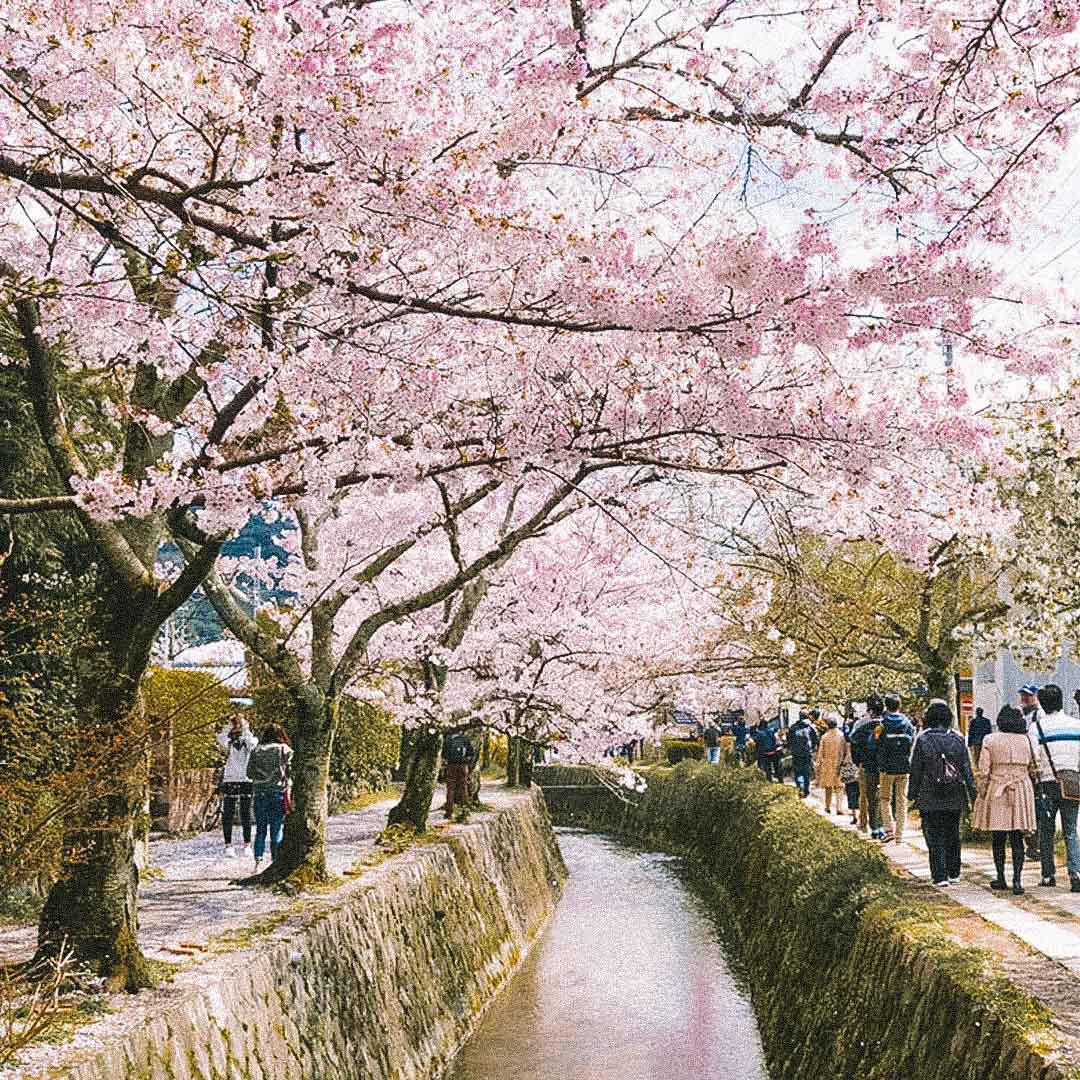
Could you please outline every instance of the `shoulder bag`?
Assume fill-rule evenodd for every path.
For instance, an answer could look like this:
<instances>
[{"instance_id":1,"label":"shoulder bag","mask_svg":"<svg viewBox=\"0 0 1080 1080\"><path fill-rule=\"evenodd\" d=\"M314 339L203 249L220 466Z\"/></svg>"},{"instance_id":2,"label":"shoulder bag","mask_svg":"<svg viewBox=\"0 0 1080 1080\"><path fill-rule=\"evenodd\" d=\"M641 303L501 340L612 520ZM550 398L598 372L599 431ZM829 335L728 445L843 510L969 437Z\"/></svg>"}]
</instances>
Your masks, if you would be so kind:
<instances>
[{"instance_id":1,"label":"shoulder bag","mask_svg":"<svg viewBox=\"0 0 1080 1080\"><path fill-rule=\"evenodd\" d=\"M1080 770L1073 768L1058 769L1055 764L1040 722L1036 712L1035 721L1039 737L1039 741L1050 765L1055 781L1058 785L1060 798L1065 801L1080 801Z\"/></svg>"},{"instance_id":2,"label":"shoulder bag","mask_svg":"<svg viewBox=\"0 0 1080 1080\"><path fill-rule=\"evenodd\" d=\"M844 754L839 767L839 777L842 783L847 784L857 782L859 778L859 767L852 759L850 744L845 740Z\"/></svg>"}]
</instances>

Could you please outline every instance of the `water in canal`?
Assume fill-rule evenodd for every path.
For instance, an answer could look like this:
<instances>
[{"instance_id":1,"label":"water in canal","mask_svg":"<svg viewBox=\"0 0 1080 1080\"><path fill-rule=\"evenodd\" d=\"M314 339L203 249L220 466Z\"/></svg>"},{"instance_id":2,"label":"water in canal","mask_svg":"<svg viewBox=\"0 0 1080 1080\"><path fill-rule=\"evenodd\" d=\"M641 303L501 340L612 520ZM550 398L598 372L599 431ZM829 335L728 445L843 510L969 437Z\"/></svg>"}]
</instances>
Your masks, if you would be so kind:
<instances>
[{"instance_id":1,"label":"water in canal","mask_svg":"<svg viewBox=\"0 0 1080 1080\"><path fill-rule=\"evenodd\" d=\"M560 830L560 844L571 875L553 920L511 983L504 989L449 1072L447 1080L749 1080L767 1079L753 1011L730 972L713 922L698 899L681 883L671 857L637 852L595 834Z\"/></svg>"}]
</instances>

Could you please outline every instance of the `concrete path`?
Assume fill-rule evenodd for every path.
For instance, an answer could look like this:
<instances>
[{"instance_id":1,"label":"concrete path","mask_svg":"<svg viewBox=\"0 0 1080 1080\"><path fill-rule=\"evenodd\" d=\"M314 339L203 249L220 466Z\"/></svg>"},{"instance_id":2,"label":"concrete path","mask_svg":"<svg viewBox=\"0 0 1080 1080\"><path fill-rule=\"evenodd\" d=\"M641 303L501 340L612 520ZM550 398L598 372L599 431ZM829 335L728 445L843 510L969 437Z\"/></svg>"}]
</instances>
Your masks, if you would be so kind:
<instances>
[{"instance_id":1,"label":"concrete path","mask_svg":"<svg viewBox=\"0 0 1080 1080\"><path fill-rule=\"evenodd\" d=\"M243 857L226 857L220 831L185 839L151 841L149 871L144 877L139 892L139 940L146 954L153 958L175 962L201 953L212 940L234 932L242 932L291 903L288 896L270 889L237 886L236 880L253 873L253 860ZM375 851L375 839L385 826L387 814L395 800L389 799L357 811L334 816L328 820L327 868L335 877L345 874L357 861ZM36 926L0 926L0 962L25 959L33 954L36 942ZM513 797L498 783L484 784L481 797L484 803L497 809ZM443 805L445 788L437 789L432 807ZM441 815L433 811L430 821L435 828L442 826Z\"/></svg>"},{"instance_id":2,"label":"concrete path","mask_svg":"<svg viewBox=\"0 0 1080 1080\"><path fill-rule=\"evenodd\" d=\"M1042 888L1037 885L1042 875L1038 863L1026 862L1023 874L1025 893L1021 896L990 891L989 884L995 875L991 852L985 848L967 847L962 852L962 881L941 890L951 900L969 909L1075 974L1080 974L1080 894L1070 893L1068 876L1063 865L1058 868L1056 887ZM865 842L877 845L895 867L930 886L930 875L926 846L920 830L909 824L902 841L881 844L866 837ZM845 831L856 831L848 814L827 814L818 792L814 791L806 802L809 807ZM1007 866L1007 876L1011 883L1011 861Z\"/></svg>"}]
</instances>

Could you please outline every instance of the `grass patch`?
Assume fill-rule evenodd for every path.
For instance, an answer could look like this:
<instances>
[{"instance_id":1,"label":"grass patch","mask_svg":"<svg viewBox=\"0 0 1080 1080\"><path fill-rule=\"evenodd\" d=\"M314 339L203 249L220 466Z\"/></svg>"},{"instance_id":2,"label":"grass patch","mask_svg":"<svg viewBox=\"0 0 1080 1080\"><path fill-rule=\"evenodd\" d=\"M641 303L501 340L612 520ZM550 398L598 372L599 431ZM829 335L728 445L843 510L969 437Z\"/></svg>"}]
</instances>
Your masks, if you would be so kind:
<instances>
[{"instance_id":1,"label":"grass patch","mask_svg":"<svg viewBox=\"0 0 1080 1080\"><path fill-rule=\"evenodd\" d=\"M354 797L343 804L340 812L354 812L364 810L374 804L391 799L397 799L400 795L400 790L393 787L385 787L376 791L367 792Z\"/></svg>"}]
</instances>

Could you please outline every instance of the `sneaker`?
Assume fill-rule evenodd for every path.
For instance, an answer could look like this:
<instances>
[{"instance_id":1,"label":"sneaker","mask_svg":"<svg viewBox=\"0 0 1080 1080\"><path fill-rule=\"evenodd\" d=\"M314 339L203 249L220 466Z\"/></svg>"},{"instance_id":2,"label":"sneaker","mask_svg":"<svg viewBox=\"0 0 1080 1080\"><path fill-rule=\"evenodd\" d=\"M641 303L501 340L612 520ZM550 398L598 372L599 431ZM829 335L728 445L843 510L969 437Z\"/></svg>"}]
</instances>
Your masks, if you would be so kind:
<instances>
[{"instance_id":1,"label":"sneaker","mask_svg":"<svg viewBox=\"0 0 1080 1080\"><path fill-rule=\"evenodd\" d=\"M961 881L961 876L951 877L947 880L950 885L958 885Z\"/></svg>"},{"instance_id":2,"label":"sneaker","mask_svg":"<svg viewBox=\"0 0 1080 1080\"><path fill-rule=\"evenodd\" d=\"M257 857L254 860L254 873L257 874L261 871L261 864L265 861L261 858Z\"/></svg>"},{"instance_id":3,"label":"sneaker","mask_svg":"<svg viewBox=\"0 0 1080 1080\"><path fill-rule=\"evenodd\" d=\"M1056 878L1052 877L1043 877L1039 883L1039 887L1047 888L1056 886Z\"/></svg>"},{"instance_id":4,"label":"sneaker","mask_svg":"<svg viewBox=\"0 0 1080 1080\"><path fill-rule=\"evenodd\" d=\"M933 884L935 887L944 888L949 886L950 881L946 879L947 880L934 881Z\"/></svg>"},{"instance_id":5,"label":"sneaker","mask_svg":"<svg viewBox=\"0 0 1080 1080\"><path fill-rule=\"evenodd\" d=\"M245 843L242 847L238 849L238 853L246 857L252 857L252 847L250 843Z\"/></svg>"},{"instance_id":6,"label":"sneaker","mask_svg":"<svg viewBox=\"0 0 1080 1080\"><path fill-rule=\"evenodd\" d=\"M1070 891L1074 893L1080 893L1080 878L1070 878Z\"/></svg>"},{"instance_id":7,"label":"sneaker","mask_svg":"<svg viewBox=\"0 0 1080 1080\"><path fill-rule=\"evenodd\" d=\"M234 858L235 854L234 849L229 845L225 845L224 850L224 856L227 858Z\"/></svg>"}]
</instances>

